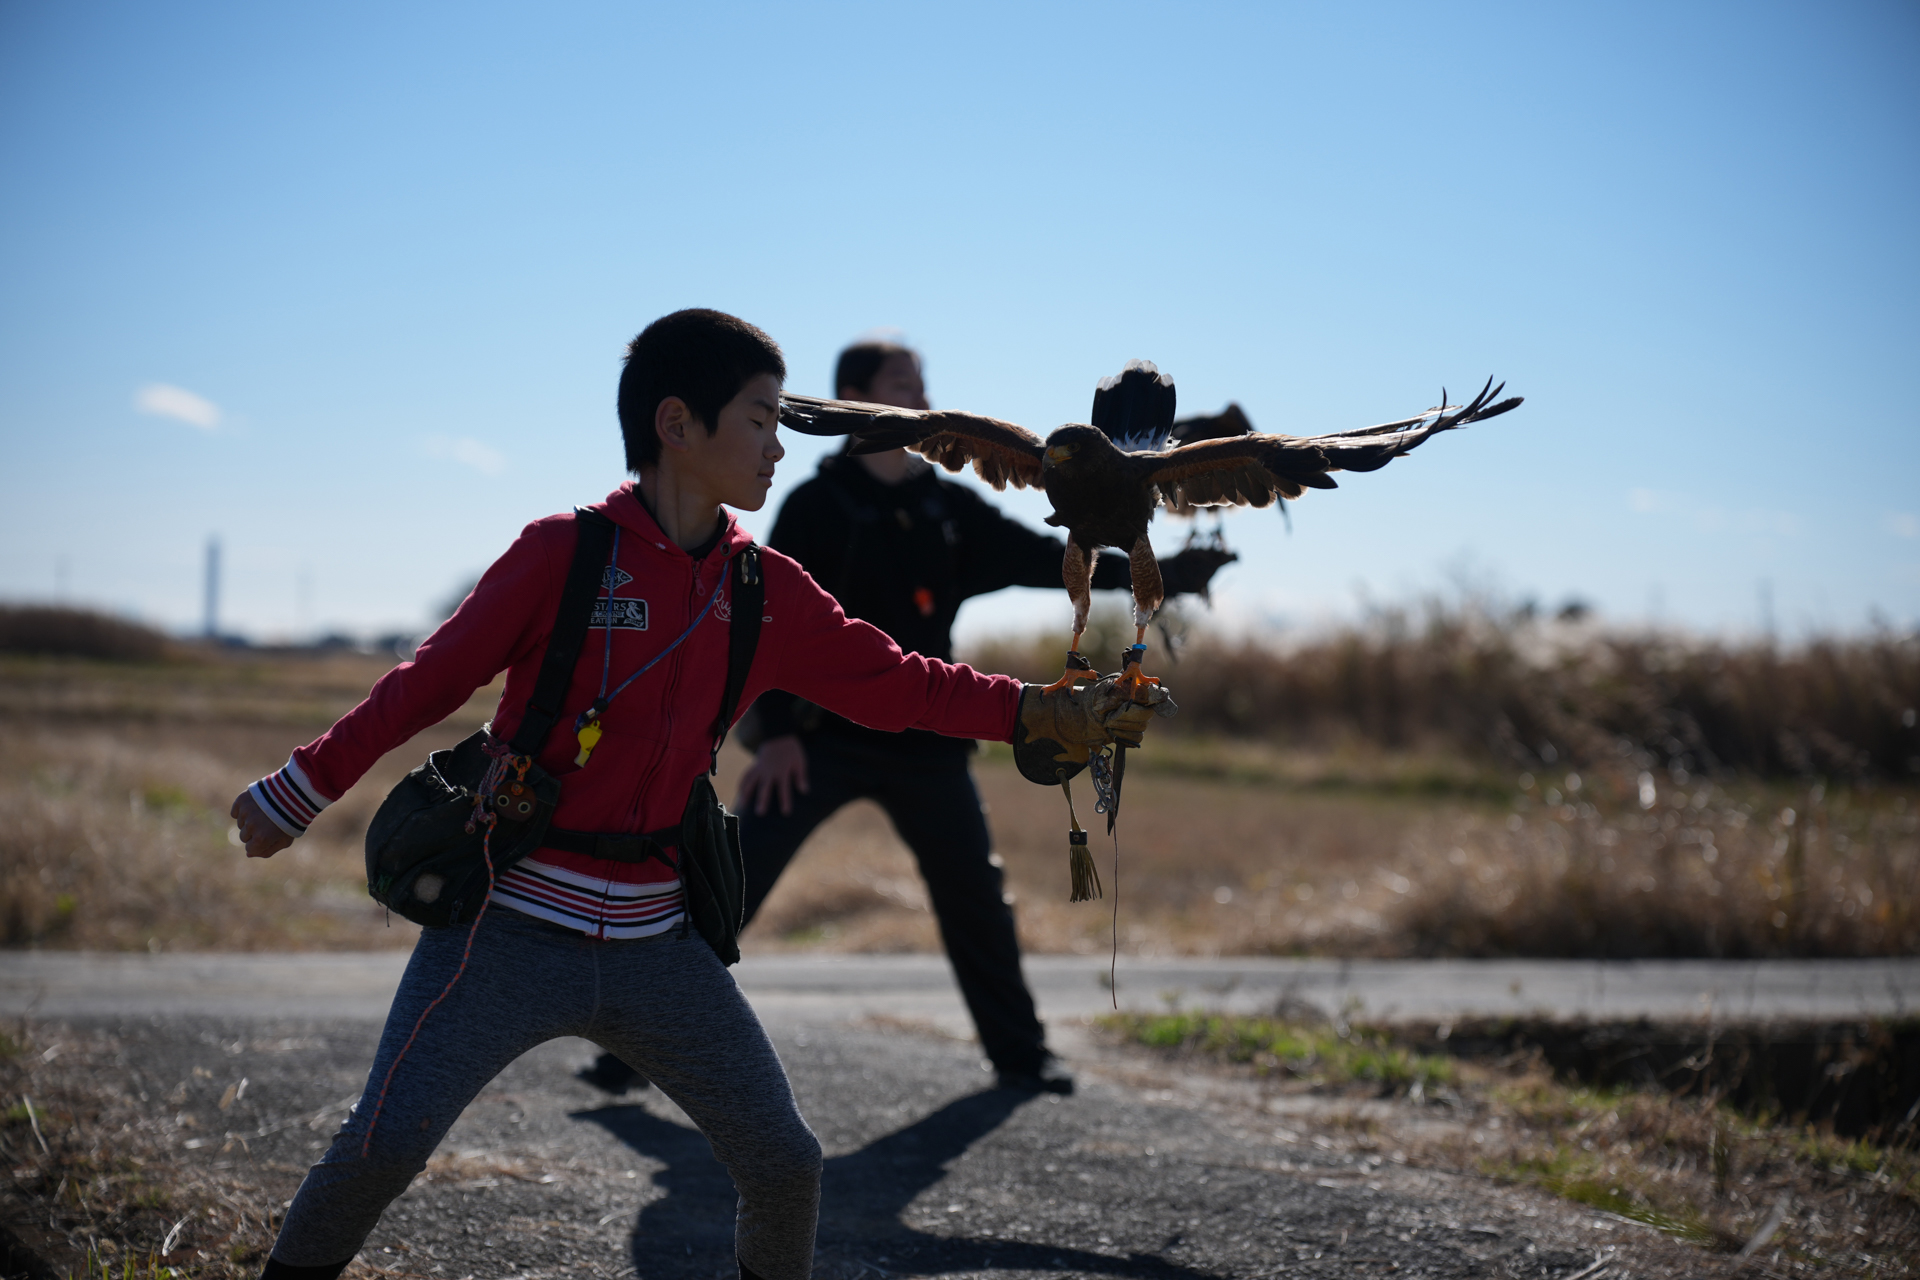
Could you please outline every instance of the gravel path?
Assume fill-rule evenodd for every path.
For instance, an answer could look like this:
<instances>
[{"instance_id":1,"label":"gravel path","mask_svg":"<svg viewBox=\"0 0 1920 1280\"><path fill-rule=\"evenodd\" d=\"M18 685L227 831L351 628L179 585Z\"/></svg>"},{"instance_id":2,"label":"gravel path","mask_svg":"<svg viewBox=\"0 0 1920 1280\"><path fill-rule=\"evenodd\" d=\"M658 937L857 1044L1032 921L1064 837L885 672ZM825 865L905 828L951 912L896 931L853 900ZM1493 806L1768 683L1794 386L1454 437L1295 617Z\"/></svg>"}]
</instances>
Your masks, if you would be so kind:
<instances>
[{"instance_id":1,"label":"gravel path","mask_svg":"<svg viewBox=\"0 0 1920 1280\"><path fill-rule=\"evenodd\" d=\"M1160 1278L1383 1275L1543 1277L1718 1274L1726 1264L1631 1225L1534 1193L1397 1163L1394 1126L1425 1124L1418 1107L1272 1095L1224 1077L1176 1074L1146 1055L1080 1040L1078 1096L1029 1098L989 1089L974 1046L913 1025L770 1016L768 1025L828 1156L819 1277L1075 1275ZM390 1211L362 1259L394 1274L457 1277L730 1277L733 1191L702 1139L655 1091L613 1105L570 1075L594 1050L583 1041L556 1041L514 1063L461 1118L427 1172ZM118 1040L116 1083L181 1123L182 1158L256 1176L288 1197L361 1083L378 1028L366 1019L230 1019L151 1015L76 1022Z\"/></svg>"}]
</instances>

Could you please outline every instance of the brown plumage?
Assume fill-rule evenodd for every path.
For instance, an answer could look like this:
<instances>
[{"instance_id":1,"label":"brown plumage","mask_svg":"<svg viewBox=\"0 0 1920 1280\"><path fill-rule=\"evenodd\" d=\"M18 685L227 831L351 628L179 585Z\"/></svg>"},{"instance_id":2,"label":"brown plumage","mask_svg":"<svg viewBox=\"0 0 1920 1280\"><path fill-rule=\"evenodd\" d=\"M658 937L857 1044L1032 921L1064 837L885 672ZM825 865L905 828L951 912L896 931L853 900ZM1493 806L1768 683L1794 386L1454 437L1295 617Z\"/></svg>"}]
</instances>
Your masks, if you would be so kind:
<instances>
[{"instance_id":1,"label":"brown plumage","mask_svg":"<svg viewBox=\"0 0 1920 1280\"><path fill-rule=\"evenodd\" d=\"M1149 363L1137 361L1096 390L1093 425L1068 424L1042 438L1014 423L950 410L920 410L783 395L781 424L803 434L855 436L854 453L878 452L904 446L955 472L969 464L994 488L1035 486L1045 490L1054 510L1045 522L1066 529L1071 546L1066 581L1075 606L1075 651L1091 600L1083 574L1071 572L1075 549L1090 562L1103 545L1125 549L1132 556L1136 623L1140 637L1161 600L1159 575L1146 531L1157 506L1188 515L1202 508L1241 505L1260 507L1316 489L1335 489L1332 471L1375 471L1436 434L1508 412L1523 402L1519 396L1501 400L1492 380L1466 405L1442 405L1399 420L1350 431L1311 437L1256 433L1237 404L1218 415L1175 422L1173 384Z\"/></svg>"}]
</instances>

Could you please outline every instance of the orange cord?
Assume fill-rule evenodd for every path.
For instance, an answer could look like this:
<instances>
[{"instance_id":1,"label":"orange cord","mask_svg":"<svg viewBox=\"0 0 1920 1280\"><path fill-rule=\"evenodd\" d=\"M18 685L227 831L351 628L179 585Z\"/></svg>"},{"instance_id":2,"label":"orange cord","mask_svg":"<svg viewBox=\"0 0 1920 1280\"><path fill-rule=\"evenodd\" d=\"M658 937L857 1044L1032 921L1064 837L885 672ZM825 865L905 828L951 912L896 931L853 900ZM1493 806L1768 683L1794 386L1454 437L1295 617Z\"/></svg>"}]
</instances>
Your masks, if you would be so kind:
<instances>
[{"instance_id":1,"label":"orange cord","mask_svg":"<svg viewBox=\"0 0 1920 1280\"><path fill-rule=\"evenodd\" d=\"M1120 892L1119 866L1120 848L1116 830L1112 834L1114 854L1113 890L1111 935L1112 939L1112 951L1110 957L1110 994L1115 1012L1119 1009L1117 1001L1117 923Z\"/></svg>"},{"instance_id":2,"label":"orange cord","mask_svg":"<svg viewBox=\"0 0 1920 1280\"><path fill-rule=\"evenodd\" d=\"M484 897L470 929L460 965L446 986L420 1015L407 1041L391 1065L381 1087L373 1113L370 1117L361 1155L363 1159L368 1157L372 1140L393 1076L417 1037L426 1019L449 994L463 975L468 963L477 931L490 902L490 893L494 878L494 869L490 854L490 841L498 818L490 812L482 817L486 827L481 849L488 875L488 895Z\"/></svg>"}]
</instances>

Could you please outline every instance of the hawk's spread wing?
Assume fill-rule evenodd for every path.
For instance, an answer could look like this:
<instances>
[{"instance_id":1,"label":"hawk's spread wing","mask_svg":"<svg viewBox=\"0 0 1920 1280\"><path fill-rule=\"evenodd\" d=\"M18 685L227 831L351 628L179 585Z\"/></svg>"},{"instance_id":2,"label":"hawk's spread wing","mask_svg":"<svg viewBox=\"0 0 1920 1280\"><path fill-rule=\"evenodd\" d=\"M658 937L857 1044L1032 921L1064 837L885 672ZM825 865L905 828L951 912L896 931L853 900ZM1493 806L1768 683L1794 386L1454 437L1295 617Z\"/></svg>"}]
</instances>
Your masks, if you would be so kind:
<instances>
[{"instance_id":1,"label":"hawk's spread wing","mask_svg":"<svg viewBox=\"0 0 1920 1280\"><path fill-rule=\"evenodd\" d=\"M1041 438L1015 424L975 414L943 410L908 410L882 405L782 394L780 424L802 434L854 436L853 454L875 453L903 446L954 472L970 462L982 479L997 489L1038 484L1044 447Z\"/></svg>"},{"instance_id":2,"label":"hawk's spread wing","mask_svg":"<svg viewBox=\"0 0 1920 1280\"><path fill-rule=\"evenodd\" d=\"M1333 488L1337 485L1324 474L1333 468L1312 440L1273 435L1251 434L1200 441L1151 456L1153 464L1145 479L1158 487L1161 501L1175 514L1186 515L1201 507L1245 505L1265 508L1276 498L1299 498L1306 487Z\"/></svg>"},{"instance_id":3,"label":"hawk's spread wing","mask_svg":"<svg viewBox=\"0 0 1920 1280\"><path fill-rule=\"evenodd\" d=\"M1519 396L1495 402L1504 385L1493 387L1491 378L1480 394L1464 406L1443 405L1409 418L1351 431L1304 438L1233 431L1245 419L1234 407L1212 419L1189 420L1206 432L1196 441L1141 459L1149 464L1146 480L1158 486L1162 501L1176 514L1190 514L1199 507L1236 505L1267 506L1275 497L1296 498L1307 488L1336 488L1328 471L1375 471L1437 433L1505 413L1523 403Z\"/></svg>"},{"instance_id":4,"label":"hawk's spread wing","mask_svg":"<svg viewBox=\"0 0 1920 1280\"><path fill-rule=\"evenodd\" d=\"M1231 403L1219 414L1194 416L1178 420L1173 424L1170 441L1173 446L1191 444L1201 441L1253 434L1253 427L1243 409L1236 403Z\"/></svg>"}]
</instances>

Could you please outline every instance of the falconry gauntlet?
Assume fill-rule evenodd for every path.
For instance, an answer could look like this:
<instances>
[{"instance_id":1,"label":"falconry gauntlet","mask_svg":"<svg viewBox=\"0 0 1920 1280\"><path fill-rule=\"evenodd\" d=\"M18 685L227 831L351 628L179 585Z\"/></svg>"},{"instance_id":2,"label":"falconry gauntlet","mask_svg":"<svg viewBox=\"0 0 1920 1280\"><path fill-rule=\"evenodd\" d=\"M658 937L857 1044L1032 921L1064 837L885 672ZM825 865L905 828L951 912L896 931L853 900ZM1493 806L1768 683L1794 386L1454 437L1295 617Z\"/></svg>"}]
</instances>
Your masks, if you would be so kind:
<instances>
[{"instance_id":1,"label":"falconry gauntlet","mask_svg":"<svg viewBox=\"0 0 1920 1280\"><path fill-rule=\"evenodd\" d=\"M1058 785L1063 771L1069 779L1085 768L1092 754L1110 743L1138 747L1149 720L1154 716L1171 717L1178 707L1161 685L1143 685L1136 696L1119 685L1117 676L1108 675L1091 684L1045 692L1037 685L1027 685L1023 691L1013 745L1016 764L1023 776L1040 785Z\"/></svg>"}]
</instances>

